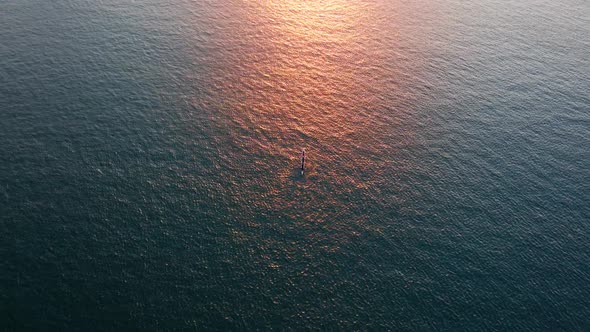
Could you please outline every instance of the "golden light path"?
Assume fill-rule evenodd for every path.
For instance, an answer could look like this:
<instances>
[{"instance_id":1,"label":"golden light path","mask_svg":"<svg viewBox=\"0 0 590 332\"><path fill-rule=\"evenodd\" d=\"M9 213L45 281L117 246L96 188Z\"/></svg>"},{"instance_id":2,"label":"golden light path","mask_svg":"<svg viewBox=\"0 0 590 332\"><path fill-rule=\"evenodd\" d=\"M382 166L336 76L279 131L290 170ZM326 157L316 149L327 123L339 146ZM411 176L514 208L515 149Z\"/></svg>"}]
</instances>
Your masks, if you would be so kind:
<instances>
[{"instance_id":1,"label":"golden light path","mask_svg":"<svg viewBox=\"0 0 590 332\"><path fill-rule=\"evenodd\" d=\"M265 9L271 15L273 19L279 21L281 29L294 35L297 39L302 40L321 42L337 42L354 41L358 25L367 19L370 8L361 2L337 1L321 2L311 1L276 1L264 2Z\"/></svg>"},{"instance_id":2,"label":"golden light path","mask_svg":"<svg viewBox=\"0 0 590 332\"><path fill-rule=\"evenodd\" d=\"M363 200L381 200L375 183L383 180L382 174L388 169L396 149L387 142L397 115L392 109L403 104L404 100L391 100L387 94L395 88L395 66L391 66L391 49L395 44L396 35L380 27L379 9L372 1L286 1L240 1L209 19L216 28L211 34L207 75L208 91L195 101L195 108L207 110L215 127L214 146L224 146L224 153L219 156L221 165L236 168L231 172L235 186L226 189L224 194L236 198L235 206L248 210L241 214L252 215L274 214L297 221L300 228L331 221L340 238L331 245L336 246L355 234L354 228L361 220L340 223L344 216L351 220L359 216L349 210L354 207L346 197L353 192ZM301 148L308 150L308 170L304 179L295 176ZM412 139L407 133L396 144ZM244 164L251 168L238 168Z\"/></svg>"},{"instance_id":3,"label":"golden light path","mask_svg":"<svg viewBox=\"0 0 590 332\"><path fill-rule=\"evenodd\" d=\"M234 20L243 20L250 23L246 26L236 23L227 25L228 30L223 32L226 47L234 45L237 49L231 58L226 57L216 60L223 62L222 73L215 75L221 91L236 93L234 100L231 95L223 98L233 110L242 110L263 127L274 125L286 130L293 129L299 130L312 137L323 137L327 134L340 135L358 130L363 121L358 115L378 97L385 83L378 80L384 78L383 71L385 57L379 36L373 34L378 30L371 17L371 6L363 2L331 1L314 2L308 1L268 1L246 3ZM351 128L351 117L357 120ZM231 30L238 25L242 30Z\"/></svg>"}]
</instances>

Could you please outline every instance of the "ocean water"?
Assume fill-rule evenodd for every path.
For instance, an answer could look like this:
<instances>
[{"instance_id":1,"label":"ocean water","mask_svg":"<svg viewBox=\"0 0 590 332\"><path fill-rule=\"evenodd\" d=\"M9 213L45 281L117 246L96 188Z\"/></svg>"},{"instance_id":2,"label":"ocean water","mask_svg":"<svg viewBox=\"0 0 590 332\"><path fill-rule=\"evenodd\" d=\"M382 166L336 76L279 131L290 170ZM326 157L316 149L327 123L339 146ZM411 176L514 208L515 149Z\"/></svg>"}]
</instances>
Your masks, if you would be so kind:
<instances>
[{"instance_id":1,"label":"ocean water","mask_svg":"<svg viewBox=\"0 0 590 332\"><path fill-rule=\"evenodd\" d=\"M583 0L443 0L277 1L199 0L0 0L0 330L345 330L588 331L590 327L590 2ZM303 176L298 168L301 149L306 148L307 168Z\"/></svg>"}]
</instances>

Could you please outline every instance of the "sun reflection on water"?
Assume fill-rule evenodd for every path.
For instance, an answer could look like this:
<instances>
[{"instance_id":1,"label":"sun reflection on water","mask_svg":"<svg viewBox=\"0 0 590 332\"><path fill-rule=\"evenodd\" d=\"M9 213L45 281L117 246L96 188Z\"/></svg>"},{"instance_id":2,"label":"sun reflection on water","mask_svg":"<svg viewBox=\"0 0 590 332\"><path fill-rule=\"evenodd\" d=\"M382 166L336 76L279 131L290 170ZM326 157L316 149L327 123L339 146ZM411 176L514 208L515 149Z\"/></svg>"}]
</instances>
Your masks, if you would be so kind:
<instances>
[{"instance_id":1,"label":"sun reflection on water","mask_svg":"<svg viewBox=\"0 0 590 332\"><path fill-rule=\"evenodd\" d=\"M216 29L213 33L207 75L210 91L194 103L199 107L208 110L218 126L215 136L216 144L224 147L217 163L229 168L230 180L236 185L227 189L232 197L240 197L238 205L248 207L242 215L258 216L273 215L302 222L301 227L344 219L361 221L364 217L354 212L354 205L366 200L380 200L378 187L392 160L386 156L396 153L395 146L384 143L391 130L387 125L395 122L395 114L390 111L404 100L387 100L389 91L397 88L392 79L396 74L389 51L396 41L395 34L382 32L378 6L371 2L331 1L286 1L243 2L231 8L232 14L214 18ZM341 231L332 244L336 246L358 233L354 222L332 224ZM297 168L300 151L304 146L308 152L308 169L304 178L298 175ZM407 130L397 143L411 139L411 133ZM361 197L358 202L350 202L351 195ZM244 162L252 168L242 169Z\"/></svg>"},{"instance_id":2,"label":"sun reflection on water","mask_svg":"<svg viewBox=\"0 0 590 332\"><path fill-rule=\"evenodd\" d=\"M354 40L358 25L368 18L366 14L370 14L369 7L361 2L337 1L322 2L312 1L292 1L268 2L264 2L264 8L273 20L279 23L279 28L295 36L299 41L332 42L344 42Z\"/></svg>"},{"instance_id":3,"label":"sun reflection on water","mask_svg":"<svg viewBox=\"0 0 590 332\"><path fill-rule=\"evenodd\" d=\"M245 20L251 23L247 26L239 25L243 30L235 31L231 21L220 34L224 47L236 47L235 53L215 58L217 71L212 74L213 83L223 95L216 99L235 111L245 112L263 128L277 125L284 131L296 130L315 138L337 136L347 132L358 131L367 120L360 115L380 94L385 85L381 80L385 77L382 73L386 57L379 40L372 35L377 28L371 18L371 6L363 2L355 3L344 1L315 2L309 1L270 1L259 3L248 3L233 20ZM350 118L356 118L353 126ZM276 131L277 136L286 134Z\"/></svg>"}]
</instances>

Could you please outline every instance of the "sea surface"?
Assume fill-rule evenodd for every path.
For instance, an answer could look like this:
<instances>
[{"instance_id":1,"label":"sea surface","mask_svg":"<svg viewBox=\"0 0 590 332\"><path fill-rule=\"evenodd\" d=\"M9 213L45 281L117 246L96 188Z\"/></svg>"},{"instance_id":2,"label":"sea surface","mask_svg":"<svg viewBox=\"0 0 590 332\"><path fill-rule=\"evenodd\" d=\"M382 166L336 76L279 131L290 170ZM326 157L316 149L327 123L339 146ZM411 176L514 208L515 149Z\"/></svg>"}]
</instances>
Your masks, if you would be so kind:
<instances>
[{"instance_id":1,"label":"sea surface","mask_svg":"<svg viewBox=\"0 0 590 332\"><path fill-rule=\"evenodd\" d=\"M323 0L199 0L0 0L0 331L260 330L525 331L590 331L590 3L586 0ZM306 171L299 171L301 149L306 149Z\"/></svg>"}]
</instances>

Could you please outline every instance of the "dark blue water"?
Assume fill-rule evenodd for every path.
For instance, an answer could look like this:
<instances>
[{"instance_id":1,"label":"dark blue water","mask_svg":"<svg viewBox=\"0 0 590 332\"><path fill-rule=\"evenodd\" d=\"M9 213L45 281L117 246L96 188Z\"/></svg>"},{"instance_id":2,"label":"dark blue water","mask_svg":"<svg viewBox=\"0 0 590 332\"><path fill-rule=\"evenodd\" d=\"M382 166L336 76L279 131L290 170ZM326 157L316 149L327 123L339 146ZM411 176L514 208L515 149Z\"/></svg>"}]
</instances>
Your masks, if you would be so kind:
<instances>
[{"instance_id":1,"label":"dark blue water","mask_svg":"<svg viewBox=\"0 0 590 332\"><path fill-rule=\"evenodd\" d=\"M249 330L253 329L583 331L590 329L590 6L586 1L401 1L216 1L120 0L78 1L0 0L0 330ZM307 168L303 176L298 169L301 148L307 150Z\"/></svg>"}]
</instances>

